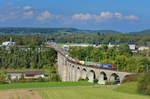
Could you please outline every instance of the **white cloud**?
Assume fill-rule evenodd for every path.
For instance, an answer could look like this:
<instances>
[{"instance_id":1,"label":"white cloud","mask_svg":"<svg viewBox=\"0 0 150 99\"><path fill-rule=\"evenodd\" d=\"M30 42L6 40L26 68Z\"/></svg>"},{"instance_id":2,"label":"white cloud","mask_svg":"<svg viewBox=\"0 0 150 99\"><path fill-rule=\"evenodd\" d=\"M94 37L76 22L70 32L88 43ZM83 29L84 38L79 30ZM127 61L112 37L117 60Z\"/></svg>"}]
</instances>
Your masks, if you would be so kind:
<instances>
[{"instance_id":1,"label":"white cloud","mask_svg":"<svg viewBox=\"0 0 150 99\"><path fill-rule=\"evenodd\" d=\"M92 14L94 15L88 13L86 14L81 13L79 14L75 14L72 16L72 20L84 20L82 21L88 20L86 21L90 20L101 21L107 19L111 19L113 17L113 13L109 12L101 12L100 15L96 15Z\"/></svg>"},{"instance_id":2,"label":"white cloud","mask_svg":"<svg viewBox=\"0 0 150 99\"><path fill-rule=\"evenodd\" d=\"M101 12L100 15L93 15L93 20L94 18L97 22L106 20L107 18L107 20L112 18L113 17L113 13L109 12Z\"/></svg>"},{"instance_id":3,"label":"white cloud","mask_svg":"<svg viewBox=\"0 0 150 99\"><path fill-rule=\"evenodd\" d=\"M28 11L30 12L24 12L24 18L28 19L32 18L34 14L33 11Z\"/></svg>"},{"instance_id":4,"label":"white cloud","mask_svg":"<svg viewBox=\"0 0 150 99\"><path fill-rule=\"evenodd\" d=\"M101 12L100 17L107 18L112 18L113 17L113 13L109 12Z\"/></svg>"},{"instance_id":5,"label":"white cloud","mask_svg":"<svg viewBox=\"0 0 150 99\"><path fill-rule=\"evenodd\" d=\"M137 20L139 18L137 16L133 15L128 15L130 16L125 16L125 19L128 20Z\"/></svg>"},{"instance_id":6,"label":"white cloud","mask_svg":"<svg viewBox=\"0 0 150 99\"><path fill-rule=\"evenodd\" d=\"M22 9L27 10L29 10L33 7L29 6L26 6Z\"/></svg>"},{"instance_id":7,"label":"white cloud","mask_svg":"<svg viewBox=\"0 0 150 99\"><path fill-rule=\"evenodd\" d=\"M72 16L72 19L77 20L88 20L93 18L93 16L88 13L86 14L79 13L81 14L76 14Z\"/></svg>"},{"instance_id":8,"label":"white cloud","mask_svg":"<svg viewBox=\"0 0 150 99\"><path fill-rule=\"evenodd\" d=\"M122 13L116 12L110 12L108 11L104 12L104 11L98 14L84 13L76 13L73 15L72 16L58 15L51 13L47 10L45 11L37 9L35 9L30 6L16 7L18 6L12 6L10 7L4 9L6 10L4 10L0 8L0 22L4 22L15 21L22 22L27 20L28 19L31 21L35 22L39 22L40 21L45 23L50 21L59 23L64 24L93 24L97 24L101 23L106 22L106 23L112 20L116 21L119 20L118 22L121 21L125 20L126 21L133 21L139 19L137 16L130 14L132 15L123 15ZM31 18L32 20L30 20Z\"/></svg>"},{"instance_id":9,"label":"white cloud","mask_svg":"<svg viewBox=\"0 0 150 99\"><path fill-rule=\"evenodd\" d=\"M49 11L45 11L41 13L37 18L38 21L45 21L45 20L53 18L53 16Z\"/></svg>"},{"instance_id":10,"label":"white cloud","mask_svg":"<svg viewBox=\"0 0 150 99\"><path fill-rule=\"evenodd\" d=\"M115 14L114 12L115 17L119 19L122 19L123 17L121 13L116 12Z\"/></svg>"},{"instance_id":11,"label":"white cloud","mask_svg":"<svg viewBox=\"0 0 150 99\"><path fill-rule=\"evenodd\" d=\"M98 15L92 14L86 13L88 14L79 13L81 14L75 14L72 16L72 20L75 21L79 20L80 22L83 21L84 21L84 24L86 20L87 21L93 20L94 23L97 22L95 23L105 21L107 20L114 19L114 18L120 20L134 20L138 19L137 16L134 15L124 16L120 13L118 12L113 13L111 12L102 12Z\"/></svg>"}]
</instances>

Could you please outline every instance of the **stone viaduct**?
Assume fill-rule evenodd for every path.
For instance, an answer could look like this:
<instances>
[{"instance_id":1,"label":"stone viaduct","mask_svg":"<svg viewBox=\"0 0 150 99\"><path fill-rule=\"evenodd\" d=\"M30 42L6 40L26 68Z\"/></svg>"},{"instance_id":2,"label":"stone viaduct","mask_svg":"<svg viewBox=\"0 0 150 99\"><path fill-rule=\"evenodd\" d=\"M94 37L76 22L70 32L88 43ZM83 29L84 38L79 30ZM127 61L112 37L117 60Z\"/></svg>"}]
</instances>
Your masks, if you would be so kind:
<instances>
[{"instance_id":1,"label":"stone viaduct","mask_svg":"<svg viewBox=\"0 0 150 99\"><path fill-rule=\"evenodd\" d=\"M79 80L79 78L86 79L87 76L89 80L89 82L93 82L95 78L98 79L98 83L101 84L105 84L105 81L113 81L119 78L121 83L123 79L129 75L134 74L132 73L119 71L107 69L95 67L83 65L82 64L78 64L68 60L63 54L58 52L58 71L62 81L70 81L74 82Z\"/></svg>"}]
</instances>

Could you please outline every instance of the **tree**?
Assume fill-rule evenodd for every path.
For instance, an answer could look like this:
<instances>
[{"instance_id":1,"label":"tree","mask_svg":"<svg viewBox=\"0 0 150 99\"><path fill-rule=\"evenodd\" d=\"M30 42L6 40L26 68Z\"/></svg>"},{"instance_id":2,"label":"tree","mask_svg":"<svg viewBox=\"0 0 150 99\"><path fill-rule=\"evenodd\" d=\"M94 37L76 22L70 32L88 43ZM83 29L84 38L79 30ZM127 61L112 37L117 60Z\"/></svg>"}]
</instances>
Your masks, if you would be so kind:
<instances>
[{"instance_id":1,"label":"tree","mask_svg":"<svg viewBox=\"0 0 150 99\"><path fill-rule=\"evenodd\" d=\"M142 93L150 95L150 86L149 88L150 84L150 73L147 73L142 76L140 78L138 82L138 90L141 94Z\"/></svg>"},{"instance_id":2,"label":"tree","mask_svg":"<svg viewBox=\"0 0 150 99\"><path fill-rule=\"evenodd\" d=\"M131 56L131 51L128 45L129 44L122 44L124 45L120 45L119 48L119 54L121 55L126 54L127 56Z\"/></svg>"}]
</instances>

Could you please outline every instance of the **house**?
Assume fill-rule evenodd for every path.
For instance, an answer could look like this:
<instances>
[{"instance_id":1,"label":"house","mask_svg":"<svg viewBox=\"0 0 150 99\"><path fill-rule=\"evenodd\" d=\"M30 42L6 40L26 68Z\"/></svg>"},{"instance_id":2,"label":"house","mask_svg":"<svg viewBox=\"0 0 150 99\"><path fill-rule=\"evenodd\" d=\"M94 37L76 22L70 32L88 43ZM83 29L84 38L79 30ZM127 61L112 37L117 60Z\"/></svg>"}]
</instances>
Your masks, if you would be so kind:
<instances>
[{"instance_id":1,"label":"house","mask_svg":"<svg viewBox=\"0 0 150 99\"><path fill-rule=\"evenodd\" d=\"M16 46L16 42L12 42L12 38L10 38L10 41L3 42L1 46L9 47L12 46Z\"/></svg>"},{"instance_id":2,"label":"house","mask_svg":"<svg viewBox=\"0 0 150 99\"><path fill-rule=\"evenodd\" d=\"M2 45L3 46L7 46L7 47L11 46L15 46L16 44L16 42L5 41L7 42L3 42Z\"/></svg>"},{"instance_id":3,"label":"house","mask_svg":"<svg viewBox=\"0 0 150 99\"><path fill-rule=\"evenodd\" d=\"M41 78L45 77L44 74L46 72L42 71L25 71L24 73L24 77L27 78L36 78L43 77Z\"/></svg>"},{"instance_id":4,"label":"house","mask_svg":"<svg viewBox=\"0 0 150 99\"><path fill-rule=\"evenodd\" d=\"M128 47L129 45L130 50L136 50L136 44L131 42L132 43L128 43Z\"/></svg>"},{"instance_id":5,"label":"house","mask_svg":"<svg viewBox=\"0 0 150 99\"><path fill-rule=\"evenodd\" d=\"M42 71L27 71L23 72L7 72L7 78L10 74L11 79L17 79L15 78L20 79L23 74L24 76L24 78L38 78L40 77L44 78L45 77L44 74L46 72Z\"/></svg>"},{"instance_id":6,"label":"house","mask_svg":"<svg viewBox=\"0 0 150 99\"><path fill-rule=\"evenodd\" d=\"M96 45L88 44L74 44L70 45L64 45L63 48L65 50L69 50L71 46L72 47L87 47L91 46L96 47Z\"/></svg>"},{"instance_id":7,"label":"house","mask_svg":"<svg viewBox=\"0 0 150 99\"><path fill-rule=\"evenodd\" d=\"M139 51L148 50L149 50L149 47L143 46L142 46L138 48Z\"/></svg>"},{"instance_id":8,"label":"house","mask_svg":"<svg viewBox=\"0 0 150 99\"><path fill-rule=\"evenodd\" d=\"M109 42L108 48L109 47L110 48L115 46L115 42Z\"/></svg>"},{"instance_id":9,"label":"house","mask_svg":"<svg viewBox=\"0 0 150 99\"><path fill-rule=\"evenodd\" d=\"M108 47L111 48L115 46L120 46L120 43L118 42L109 42Z\"/></svg>"},{"instance_id":10,"label":"house","mask_svg":"<svg viewBox=\"0 0 150 99\"><path fill-rule=\"evenodd\" d=\"M64 45L63 48L64 50L68 51L70 47L69 45Z\"/></svg>"},{"instance_id":11,"label":"house","mask_svg":"<svg viewBox=\"0 0 150 99\"><path fill-rule=\"evenodd\" d=\"M22 74L24 73L22 72L7 72L7 77L10 76L12 80L18 78L16 79L20 79Z\"/></svg>"}]
</instances>

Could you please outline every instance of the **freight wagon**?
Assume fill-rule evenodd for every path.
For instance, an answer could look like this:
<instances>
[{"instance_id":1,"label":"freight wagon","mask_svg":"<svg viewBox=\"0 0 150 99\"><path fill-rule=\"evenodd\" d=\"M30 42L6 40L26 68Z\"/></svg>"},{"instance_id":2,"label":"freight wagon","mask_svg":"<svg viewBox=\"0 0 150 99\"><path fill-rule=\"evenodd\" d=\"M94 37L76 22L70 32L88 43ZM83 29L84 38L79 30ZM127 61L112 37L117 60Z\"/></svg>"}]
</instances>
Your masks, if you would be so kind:
<instances>
[{"instance_id":1,"label":"freight wagon","mask_svg":"<svg viewBox=\"0 0 150 99\"><path fill-rule=\"evenodd\" d=\"M73 62L78 63L83 65L92 66L103 68L111 69L115 69L115 66L114 65L106 64L102 64L88 61L80 61L69 56L64 54L65 57L69 60Z\"/></svg>"}]
</instances>

